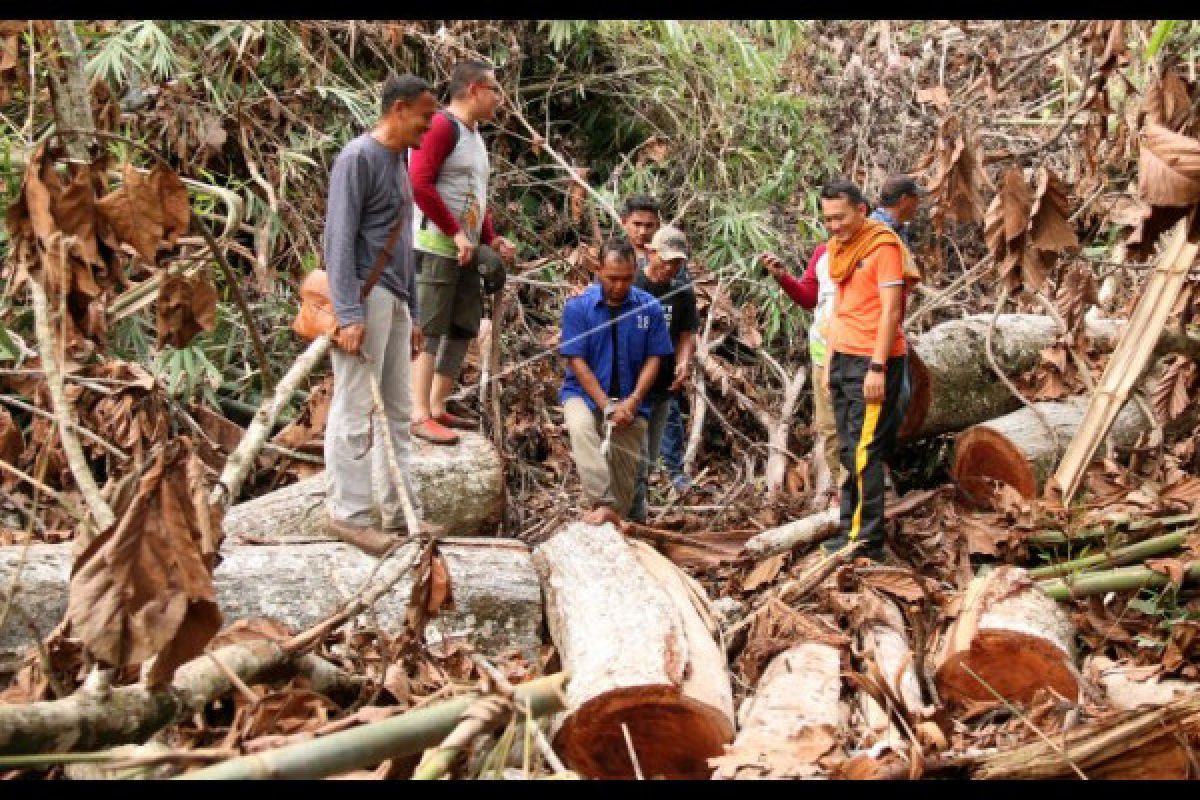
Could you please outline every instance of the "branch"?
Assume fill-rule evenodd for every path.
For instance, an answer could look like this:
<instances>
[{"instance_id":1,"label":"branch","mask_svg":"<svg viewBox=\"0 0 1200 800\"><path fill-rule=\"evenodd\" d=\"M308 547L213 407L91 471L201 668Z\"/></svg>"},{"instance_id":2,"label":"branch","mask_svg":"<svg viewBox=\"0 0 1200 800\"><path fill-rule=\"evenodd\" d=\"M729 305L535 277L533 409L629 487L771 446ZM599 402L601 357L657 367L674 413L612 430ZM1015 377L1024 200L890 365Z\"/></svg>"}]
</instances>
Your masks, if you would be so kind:
<instances>
[{"instance_id":1,"label":"branch","mask_svg":"<svg viewBox=\"0 0 1200 800\"><path fill-rule=\"evenodd\" d=\"M88 465L78 438L71 408L64 391L64 380L57 356L57 343L52 331L47 298L44 289L35 277L30 277L29 283L35 314L35 327L42 366L46 375L54 415L68 465L99 530L105 530L115 522L115 515L103 498ZM59 242L65 252L65 236Z\"/></svg>"}]
</instances>

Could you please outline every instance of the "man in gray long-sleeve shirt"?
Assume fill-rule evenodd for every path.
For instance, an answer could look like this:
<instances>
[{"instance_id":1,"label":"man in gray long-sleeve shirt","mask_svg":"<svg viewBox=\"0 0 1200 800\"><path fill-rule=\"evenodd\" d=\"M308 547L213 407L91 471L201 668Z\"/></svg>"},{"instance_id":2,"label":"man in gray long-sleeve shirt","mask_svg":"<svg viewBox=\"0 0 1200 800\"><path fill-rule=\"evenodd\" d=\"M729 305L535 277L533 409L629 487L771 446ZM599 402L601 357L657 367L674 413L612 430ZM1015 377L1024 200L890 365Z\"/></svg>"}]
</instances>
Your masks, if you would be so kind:
<instances>
[{"instance_id":1,"label":"man in gray long-sleeve shirt","mask_svg":"<svg viewBox=\"0 0 1200 800\"><path fill-rule=\"evenodd\" d=\"M391 437L408 482L411 407L410 362L422 346L422 332L416 325L417 301L413 267L412 234L413 196L405 162L405 150L418 146L438 106L427 82L415 75L389 76L383 87L382 117L373 130L350 141L336 159L330 177L323 251L338 328L332 353L334 388L325 439L325 460L329 478L328 502L332 531L343 539L375 555L386 551L395 537L372 524L371 465L366 453L373 450L379 474L389 475L382 435L372 444L370 421L372 402L370 373L379 381ZM400 497L390 479L384 481L381 503L382 529L394 529L403 517ZM360 297L363 284L397 225L398 229L377 284L363 302Z\"/></svg>"}]
</instances>

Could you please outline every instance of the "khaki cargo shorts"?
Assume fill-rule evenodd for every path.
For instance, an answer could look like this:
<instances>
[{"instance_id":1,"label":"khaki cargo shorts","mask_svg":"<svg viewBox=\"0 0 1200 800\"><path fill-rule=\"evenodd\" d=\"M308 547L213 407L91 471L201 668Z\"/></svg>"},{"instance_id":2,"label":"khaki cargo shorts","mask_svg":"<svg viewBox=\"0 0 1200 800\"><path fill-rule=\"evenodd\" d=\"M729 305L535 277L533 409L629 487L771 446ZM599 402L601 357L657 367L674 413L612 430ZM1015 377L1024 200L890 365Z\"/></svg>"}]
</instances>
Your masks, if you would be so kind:
<instances>
[{"instance_id":1,"label":"khaki cargo shorts","mask_svg":"<svg viewBox=\"0 0 1200 800\"><path fill-rule=\"evenodd\" d=\"M478 333L483 312L482 281L474 263L462 268L455 259L415 250L417 271L416 280L418 292L419 323L426 338L473 339Z\"/></svg>"}]
</instances>

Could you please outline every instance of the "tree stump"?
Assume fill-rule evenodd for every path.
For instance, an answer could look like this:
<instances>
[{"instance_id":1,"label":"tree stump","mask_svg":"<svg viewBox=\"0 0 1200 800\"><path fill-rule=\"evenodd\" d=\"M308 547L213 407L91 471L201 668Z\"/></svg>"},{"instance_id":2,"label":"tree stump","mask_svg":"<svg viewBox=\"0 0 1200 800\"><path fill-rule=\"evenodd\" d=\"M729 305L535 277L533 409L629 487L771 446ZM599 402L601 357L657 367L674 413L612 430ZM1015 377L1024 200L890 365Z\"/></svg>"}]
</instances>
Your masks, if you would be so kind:
<instances>
[{"instance_id":1,"label":"tree stump","mask_svg":"<svg viewBox=\"0 0 1200 800\"><path fill-rule=\"evenodd\" d=\"M684 579L652 574L641 562L636 550L610 525L594 526L576 522L568 525L534 550L533 562L542 580L548 626L565 670L572 676L567 687L567 710L558 720L553 744L567 765L587 777L630 778L636 775L621 725L626 725L642 772L646 777L708 778L707 759L720 753L733 734L732 702L723 653L713 642L707 623L697 610Z\"/></svg>"},{"instance_id":2,"label":"tree stump","mask_svg":"<svg viewBox=\"0 0 1200 800\"><path fill-rule=\"evenodd\" d=\"M1069 700L1075 700L1079 691L1080 677L1074 665L1073 626L1058 604L1038 588L1020 568L1001 566L975 578L965 591L958 616L947 632L937 663L935 681L942 700L950 705L961 705L968 701L996 701L998 696L1018 705L1028 703L1039 688L1050 688Z\"/></svg>"},{"instance_id":3,"label":"tree stump","mask_svg":"<svg viewBox=\"0 0 1200 800\"><path fill-rule=\"evenodd\" d=\"M505 489L502 461L495 447L478 433L460 432L460 442L454 446L435 445L415 439L411 464L419 514L426 520L445 526L449 534L467 536L493 529L502 521L505 503ZM325 506L327 477L322 473L254 499L232 506L225 515L223 527L228 542L323 541L335 539L328 532L328 517Z\"/></svg>"},{"instance_id":4,"label":"tree stump","mask_svg":"<svg viewBox=\"0 0 1200 800\"><path fill-rule=\"evenodd\" d=\"M1025 408L974 426L959 434L955 442L952 474L964 491L980 502L986 502L993 494L991 480L1011 486L1028 500L1038 496L1080 426L1087 408L1087 397L1076 397L1064 402L1043 402L1033 403L1056 433L1057 445L1033 410ZM1126 448L1132 446L1140 434L1151 429L1152 424L1134 402L1129 402L1120 412L1110 432L1110 439L1116 447Z\"/></svg>"},{"instance_id":5,"label":"tree stump","mask_svg":"<svg viewBox=\"0 0 1200 800\"><path fill-rule=\"evenodd\" d=\"M809 777L821 772L815 761L834 747L840 720L839 704L841 655L837 647L815 642L806 642L789 648L772 659L760 679L753 695L744 701L739 712L740 731L725 755L713 760L717 767L713 779L782 778Z\"/></svg>"}]
</instances>

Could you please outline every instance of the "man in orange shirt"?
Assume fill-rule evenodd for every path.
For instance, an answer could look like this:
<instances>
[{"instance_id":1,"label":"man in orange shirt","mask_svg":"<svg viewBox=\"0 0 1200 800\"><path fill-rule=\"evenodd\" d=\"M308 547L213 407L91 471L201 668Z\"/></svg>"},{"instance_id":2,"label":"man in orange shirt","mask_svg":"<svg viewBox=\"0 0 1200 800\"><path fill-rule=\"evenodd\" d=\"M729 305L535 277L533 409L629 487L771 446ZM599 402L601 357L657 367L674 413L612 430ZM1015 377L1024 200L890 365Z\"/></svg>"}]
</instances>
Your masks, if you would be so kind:
<instances>
[{"instance_id":1,"label":"man in orange shirt","mask_svg":"<svg viewBox=\"0 0 1200 800\"><path fill-rule=\"evenodd\" d=\"M848 475L841 486L839 535L823 545L828 554L850 543L866 546L865 555L881 561L884 532L884 463L893 448L909 400L903 390L906 365L906 346L901 327L905 286L919 276L904 244L887 224L867 218L868 206L859 188L851 181L837 180L822 188L821 207L831 239L828 246L830 276L837 288L832 315L833 323L829 344L831 351L828 379L841 448L841 462Z\"/></svg>"}]
</instances>

